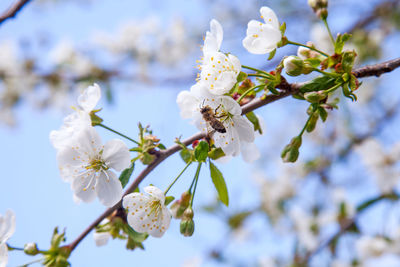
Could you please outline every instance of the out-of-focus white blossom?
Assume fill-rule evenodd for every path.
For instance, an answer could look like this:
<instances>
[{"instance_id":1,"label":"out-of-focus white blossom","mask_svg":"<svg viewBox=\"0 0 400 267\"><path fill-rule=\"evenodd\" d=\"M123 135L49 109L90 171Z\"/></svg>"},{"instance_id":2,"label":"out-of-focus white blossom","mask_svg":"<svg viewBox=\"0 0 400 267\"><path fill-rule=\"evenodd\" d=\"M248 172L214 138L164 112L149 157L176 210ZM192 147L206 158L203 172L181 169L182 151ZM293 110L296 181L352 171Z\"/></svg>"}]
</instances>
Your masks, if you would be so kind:
<instances>
[{"instance_id":1,"label":"out-of-focus white blossom","mask_svg":"<svg viewBox=\"0 0 400 267\"><path fill-rule=\"evenodd\" d=\"M400 176L400 171L396 164L400 158L400 143L394 144L389 151L384 151L384 150L378 140L373 138L369 138L363 142L354 149L361 157L363 162L366 166L371 172L374 176L376 182L379 188L382 193L390 193L399 182Z\"/></svg>"},{"instance_id":2,"label":"out-of-focus white blossom","mask_svg":"<svg viewBox=\"0 0 400 267\"><path fill-rule=\"evenodd\" d=\"M387 252L390 246L390 244L382 237L377 236L377 237L366 236L362 236L361 238L356 241L356 249L359 256L363 259L371 258L374 257L378 257L382 255L386 252Z\"/></svg>"},{"instance_id":3,"label":"out-of-focus white blossom","mask_svg":"<svg viewBox=\"0 0 400 267\"><path fill-rule=\"evenodd\" d=\"M260 9L261 18L263 18L265 23L260 22L255 20L251 20L248 24L247 29L246 36L242 43L245 48L251 53L256 54L265 54L271 52L277 48L277 43L282 39L282 34L279 28L279 22L276 15L273 10L265 6Z\"/></svg>"}]
</instances>

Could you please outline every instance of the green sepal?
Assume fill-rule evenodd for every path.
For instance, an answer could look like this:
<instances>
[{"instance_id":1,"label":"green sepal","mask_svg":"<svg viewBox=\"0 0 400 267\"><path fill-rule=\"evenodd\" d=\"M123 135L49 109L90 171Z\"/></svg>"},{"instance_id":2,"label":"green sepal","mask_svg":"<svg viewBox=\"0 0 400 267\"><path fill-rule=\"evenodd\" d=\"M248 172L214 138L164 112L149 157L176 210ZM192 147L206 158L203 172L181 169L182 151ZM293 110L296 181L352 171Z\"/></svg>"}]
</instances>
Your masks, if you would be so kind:
<instances>
[{"instance_id":1,"label":"green sepal","mask_svg":"<svg viewBox=\"0 0 400 267\"><path fill-rule=\"evenodd\" d=\"M225 156L225 154L221 148L219 147L217 148L212 148L211 151L208 152L208 157L211 159L215 160L224 156Z\"/></svg>"},{"instance_id":2,"label":"green sepal","mask_svg":"<svg viewBox=\"0 0 400 267\"><path fill-rule=\"evenodd\" d=\"M190 150L185 147L185 149L182 149L179 154L180 154L180 155L182 159L185 163L188 163L194 159L193 150Z\"/></svg>"},{"instance_id":3,"label":"green sepal","mask_svg":"<svg viewBox=\"0 0 400 267\"><path fill-rule=\"evenodd\" d=\"M276 53L276 49L277 51L276 47L274 50L269 53L269 56L267 60L272 60L274 57Z\"/></svg>"},{"instance_id":4,"label":"green sepal","mask_svg":"<svg viewBox=\"0 0 400 267\"><path fill-rule=\"evenodd\" d=\"M172 202L175 198L176 197L170 196L166 196L165 199L164 205L166 206Z\"/></svg>"},{"instance_id":5,"label":"green sepal","mask_svg":"<svg viewBox=\"0 0 400 267\"><path fill-rule=\"evenodd\" d=\"M241 71L238 75L237 78L237 83L239 83L243 81L248 77L247 73Z\"/></svg>"},{"instance_id":6,"label":"green sepal","mask_svg":"<svg viewBox=\"0 0 400 267\"><path fill-rule=\"evenodd\" d=\"M307 123L306 127L306 131L309 132L311 132L315 129L317 122L319 118L319 114L317 112L313 112L310 117L310 118Z\"/></svg>"},{"instance_id":7,"label":"green sepal","mask_svg":"<svg viewBox=\"0 0 400 267\"><path fill-rule=\"evenodd\" d=\"M98 112L102 110L101 107L100 109L94 110L93 110L89 113L91 120L91 125L94 126L101 124L103 121L103 119L96 114Z\"/></svg>"},{"instance_id":8,"label":"green sepal","mask_svg":"<svg viewBox=\"0 0 400 267\"><path fill-rule=\"evenodd\" d=\"M212 181L217 191L219 200L224 204L227 206L229 205L229 199L227 187L224 178L222 174L216 166L210 161L209 163L210 169L210 173Z\"/></svg>"},{"instance_id":9,"label":"green sepal","mask_svg":"<svg viewBox=\"0 0 400 267\"><path fill-rule=\"evenodd\" d=\"M328 116L328 112L322 107L318 107L318 111L319 115L320 116L322 121L325 122Z\"/></svg>"}]
</instances>

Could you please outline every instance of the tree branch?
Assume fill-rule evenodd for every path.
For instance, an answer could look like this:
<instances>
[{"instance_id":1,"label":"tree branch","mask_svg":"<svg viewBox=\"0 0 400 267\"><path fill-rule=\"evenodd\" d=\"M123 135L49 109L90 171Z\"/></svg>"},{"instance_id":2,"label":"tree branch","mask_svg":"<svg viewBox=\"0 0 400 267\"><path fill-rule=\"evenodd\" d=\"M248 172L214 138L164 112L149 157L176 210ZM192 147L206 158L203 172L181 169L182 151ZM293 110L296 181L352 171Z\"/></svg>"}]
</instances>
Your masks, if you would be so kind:
<instances>
[{"instance_id":1,"label":"tree branch","mask_svg":"<svg viewBox=\"0 0 400 267\"><path fill-rule=\"evenodd\" d=\"M297 93L302 84L303 83L294 83L290 84L283 80L283 82L277 87L284 90L278 95L269 95L265 97L258 98L243 106L242 110L242 114L245 114L263 106L284 98L293 94ZM136 178L124 193L124 196L134 191L147 175L163 161L181 149L181 147L176 144L165 150L161 150L157 155L157 157L152 164L148 165ZM400 58L373 65L366 66L354 70L353 72L356 77L378 76L384 73L392 71L400 66ZM68 247L73 251L78 245L91 231L97 225L104 219L110 215L113 211L121 207L122 200L115 205L107 210L102 214L83 231ZM194 141L205 137L205 133L200 132L181 142L185 145L188 146Z\"/></svg>"},{"instance_id":2,"label":"tree branch","mask_svg":"<svg viewBox=\"0 0 400 267\"><path fill-rule=\"evenodd\" d=\"M19 11L21 11L24 6L29 2L32 0L22 0L15 2L13 5L0 16L0 24L1 24L6 20L15 17Z\"/></svg>"},{"instance_id":3,"label":"tree branch","mask_svg":"<svg viewBox=\"0 0 400 267\"><path fill-rule=\"evenodd\" d=\"M391 60L374 65L370 65L363 67L359 68L353 71L354 75L358 78L366 77L370 76L374 76L378 77L384 73L390 72L399 67L400 65L400 58L398 58Z\"/></svg>"}]
</instances>

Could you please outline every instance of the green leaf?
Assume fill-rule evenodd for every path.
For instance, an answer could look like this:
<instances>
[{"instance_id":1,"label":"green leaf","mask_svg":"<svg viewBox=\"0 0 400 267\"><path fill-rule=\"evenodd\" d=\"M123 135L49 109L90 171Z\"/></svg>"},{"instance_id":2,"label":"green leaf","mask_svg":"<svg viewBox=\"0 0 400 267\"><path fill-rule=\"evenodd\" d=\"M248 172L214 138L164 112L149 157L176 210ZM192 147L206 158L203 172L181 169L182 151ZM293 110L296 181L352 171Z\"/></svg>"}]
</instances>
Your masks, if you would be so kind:
<instances>
[{"instance_id":1,"label":"green leaf","mask_svg":"<svg viewBox=\"0 0 400 267\"><path fill-rule=\"evenodd\" d=\"M194 155L195 159L199 162L205 162L206 158L207 160L209 149L209 144L205 141L200 141L196 147L194 151Z\"/></svg>"},{"instance_id":2,"label":"green leaf","mask_svg":"<svg viewBox=\"0 0 400 267\"><path fill-rule=\"evenodd\" d=\"M135 164L132 162L130 167L123 170L121 174L120 175L119 179L121 183L123 188L127 185L132 174L133 173Z\"/></svg>"},{"instance_id":3,"label":"green leaf","mask_svg":"<svg viewBox=\"0 0 400 267\"><path fill-rule=\"evenodd\" d=\"M337 38L335 42L335 53L337 54L341 54L345 43L350 39L351 35L346 33L344 34L338 34Z\"/></svg>"},{"instance_id":4,"label":"green leaf","mask_svg":"<svg viewBox=\"0 0 400 267\"><path fill-rule=\"evenodd\" d=\"M227 187L224 178L222 174L214 164L210 161L210 172L212 180L213 183L218 193L219 200L224 204L227 206L229 205L229 199Z\"/></svg>"},{"instance_id":5,"label":"green leaf","mask_svg":"<svg viewBox=\"0 0 400 267\"><path fill-rule=\"evenodd\" d=\"M312 80L301 87L300 86L300 91L304 93L304 92L308 92L324 90L328 89L334 86L335 84L335 78L327 76L321 76Z\"/></svg>"},{"instance_id":6,"label":"green leaf","mask_svg":"<svg viewBox=\"0 0 400 267\"><path fill-rule=\"evenodd\" d=\"M167 149L166 148L162 143L160 143L156 146L159 148L163 150Z\"/></svg>"},{"instance_id":7,"label":"green leaf","mask_svg":"<svg viewBox=\"0 0 400 267\"><path fill-rule=\"evenodd\" d=\"M286 24L287 23L283 22L280 27L280 30L282 34L282 36L284 36L286 29Z\"/></svg>"},{"instance_id":8,"label":"green leaf","mask_svg":"<svg viewBox=\"0 0 400 267\"><path fill-rule=\"evenodd\" d=\"M273 50L273 51L269 53L269 56L267 60L269 60L273 59L276 53L276 49Z\"/></svg>"},{"instance_id":9,"label":"green leaf","mask_svg":"<svg viewBox=\"0 0 400 267\"><path fill-rule=\"evenodd\" d=\"M250 112L246 114L247 119L252 123L254 127L254 131L259 131L260 134L262 134L262 129L261 129L259 121L257 117L254 112Z\"/></svg>"},{"instance_id":10,"label":"green leaf","mask_svg":"<svg viewBox=\"0 0 400 267\"><path fill-rule=\"evenodd\" d=\"M342 56L342 61L341 61L344 72L349 73L351 72L355 61L356 55L357 54L353 51L345 51Z\"/></svg>"}]
</instances>

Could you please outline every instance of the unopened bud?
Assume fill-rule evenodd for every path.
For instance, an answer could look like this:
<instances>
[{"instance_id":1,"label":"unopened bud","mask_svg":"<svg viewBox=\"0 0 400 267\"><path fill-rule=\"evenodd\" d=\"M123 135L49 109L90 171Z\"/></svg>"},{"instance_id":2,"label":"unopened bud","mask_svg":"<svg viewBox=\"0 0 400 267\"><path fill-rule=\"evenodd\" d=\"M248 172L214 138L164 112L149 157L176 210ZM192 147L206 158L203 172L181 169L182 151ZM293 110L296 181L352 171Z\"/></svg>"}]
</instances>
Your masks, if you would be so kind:
<instances>
[{"instance_id":1,"label":"unopened bud","mask_svg":"<svg viewBox=\"0 0 400 267\"><path fill-rule=\"evenodd\" d=\"M181 223L180 224L180 232L185 236L192 236L194 232L195 225L193 219L194 214L192 208L190 207L188 208L187 208L183 214Z\"/></svg>"},{"instance_id":2,"label":"unopened bud","mask_svg":"<svg viewBox=\"0 0 400 267\"><path fill-rule=\"evenodd\" d=\"M302 140L301 136L297 136L293 138L292 138L291 142L287 145L286 145L281 154L281 158L282 158L284 162L295 162L297 159L299 155L299 149L302 143Z\"/></svg>"},{"instance_id":3,"label":"unopened bud","mask_svg":"<svg viewBox=\"0 0 400 267\"><path fill-rule=\"evenodd\" d=\"M181 218L189 205L189 204L191 197L191 193L187 191L183 193L182 192L181 198L173 203L170 208L172 214L174 218Z\"/></svg>"},{"instance_id":4,"label":"unopened bud","mask_svg":"<svg viewBox=\"0 0 400 267\"><path fill-rule=\"evenodd\" d=\"M327 95L324 90L323 92L321 89L321 91L317 91L304 93L304 97L308 102L313 103L319 103L319 102L327 97Z\"/></svg>"},{"instance_id":5,"label":"unopened bud","mask_svg":"<svg viewBox=\"0 0 400 267\"><path fill-rule=\"evenodd\" d=\"M291 76L297 76L301 74L303 70L304 64L303 60L296 56L290 56L286 58L285 58L283 62L283 64L287 74Z\"/></svg>"},{"instance_id":6,"label":"unopened bud","mask_svg":"<svg viewBox=\"0 0 400 267\"><path fill-rule=\"evenodd\" d=\"M309 5L320 19L326 19L328 15L327 6L328 8L328 0L308 0L308 3Z\"/></svg>"},{"instance_id":7,"label":"unopened bud","mask_svg":"<svg viewBox=\"0 0 400 267\"><path fill-rule=\"evenodd\" d=\"M38 254L39 252L38 247L37 249L37 244L35 243L28 243L24 245L24 253L28 255L32 255L33 256Z\"/></svg>"}]
</instances>

